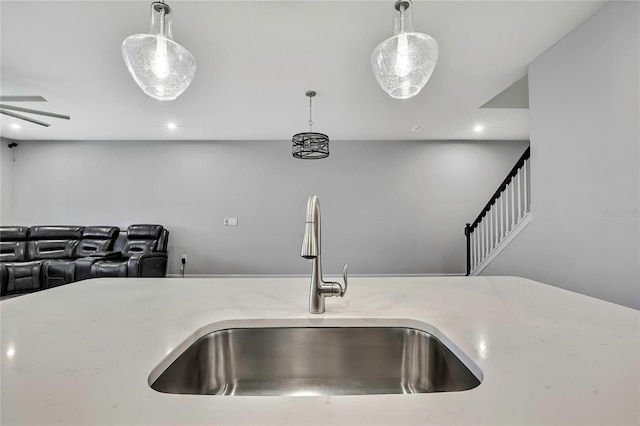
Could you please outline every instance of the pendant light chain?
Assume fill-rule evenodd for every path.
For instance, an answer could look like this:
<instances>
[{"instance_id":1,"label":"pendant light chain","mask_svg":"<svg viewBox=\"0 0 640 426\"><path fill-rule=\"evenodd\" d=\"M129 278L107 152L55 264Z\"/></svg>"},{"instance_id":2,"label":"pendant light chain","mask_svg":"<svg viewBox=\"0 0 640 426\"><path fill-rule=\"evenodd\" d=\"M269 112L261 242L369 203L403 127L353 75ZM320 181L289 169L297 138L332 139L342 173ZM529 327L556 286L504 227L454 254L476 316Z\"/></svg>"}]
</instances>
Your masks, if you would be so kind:
<instances>
[{"instance_id":1,"label":"pendant light chain","mask_svg":"<svg viewBox=\"0 0 640 426\"><path fill-rule=\"evenodd\" d=\"M313 123L312 118L312 96L309 96L309 101L310 105L309 112L309 124L310 134L312 131L312 127Z\"/></svg>"}]
</instances>

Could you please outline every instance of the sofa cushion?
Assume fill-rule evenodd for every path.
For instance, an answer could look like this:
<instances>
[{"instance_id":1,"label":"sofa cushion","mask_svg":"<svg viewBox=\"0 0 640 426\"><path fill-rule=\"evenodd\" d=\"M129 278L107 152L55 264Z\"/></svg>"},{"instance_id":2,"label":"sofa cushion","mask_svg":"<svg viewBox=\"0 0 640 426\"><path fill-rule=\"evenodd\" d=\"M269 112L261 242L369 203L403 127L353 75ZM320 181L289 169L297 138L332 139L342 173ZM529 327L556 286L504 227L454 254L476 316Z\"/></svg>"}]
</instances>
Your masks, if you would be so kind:
<instances>
[{"instance_id":1,"label":"sofa cushion","mask_svg":"<svg viewBox=\"0 0 640 426\"><path fill-rule=\"evenodd\" d=\"M154 251L157 244L157 240L135 240L137 241L128 240L123 248L122 252L125 257L128 257L150 253Z\"/></svg>"},{"instance_id":2,"label":"sofa cushion","mask_svg":"<svg viewBox=\"0 0 640 426\"><path fill-rule=\"evenodd\" d=\"M21 226L0 227L0 262L15 262L26 261L26 242L29 228Z\"/></svg>"},{"instance_id":3,"label":"sofa cushion","mask_svg":"<svg viewBox=\"0 0 640 426\"><path fill-rule=\"evenodd\" d=\"M44 282L42 287L46 289L62 285L71 283L75 281L75 275L76 265L74 260L47 260L42 263Z\"/></svg>"},{"instance_id":4,"label":"sofa cushion","mask_svg":"<svg viewBox=\"0 0 640 426\"><path fill-rule=\"evenodd\" d=\"M120 230L118 227L110 226L88 226L84 228L82 235L82 239L110 239L115 240L119 234Z\"/></svg>"},{"instance_id":5,"label":"sofa cushion","mask_svg":"<svg viewBox=\"0 0 640 426\"><path fill-rule=\"evenodd\" d=\"M146 254L155 251L157 248L159 239L163 233L163 226L159 225L138 224L129 226L127 233L127 240L123 249L122 250L123 255L127 257Z\"/></svg>"},{"instance_id":6,"label":"sofa cushion","mask_svg":"<svg viewBox=\"0 0 640 426\"><path fill-rule=\"evenodd\" d=\"M82 236L84 227L80 226L34 226L29 229L28 236L29 240L57 240L72 239L79 240Z\"/></svg>"},{"instance_id":7,"label":"sofa cushion","mask_svg":"<svg viewBox=\"0 0 640 426\"><path fill-rule=\"evenodd\" d=\"M120 230L118 227L96 226L85 227L82 237L76 249L75 257L79 258L89 256L97 252L105 252L113 250L114 243L119 234Z\"/></svg>"},{"instance_id":8,"label":"sofa cushion","mask_svg":"<svg viewBox=\"0 0 640 426\"><path fill-rule=\"evenodd\" d=\"M0 262L17 262L26 261L26 249L27 245L26 241L0 241Z\"/></svg>"},{"instance_id":9,"label":"sofa cushion","mask_svg":"<svg viewBox=\"0 0 640 426\"><path fill-rule=\"evenodd\" d=\"M84 226L34 226L29 229L27 251L27 259L32 260L57 259L69 259L75 257L76 248L84 230Z\"/></svg>"},{"instance_id":10,"label":"sofa cushion","mask_svg":"<svg viewBox=\"0 0 640 426\"><path fill-rule=\"evenodd\" d=\"M42 289L41 288L40 274L42 262L38 261L32 262L10 263L5 265L7 272L7 283L6 294L31 291Z\"/></svg>"},{"instance_id":11,"label":"sofa cushion","mask_svg":"<svg viewBox=\"0 0 640 426\"><path fill-rule=\"evenodd\" d=\"M28 242L28 259L31 260L58 259L70 259L75 257L76 248L78 244L78 240L37 240Z\"/></svg>"},{"instance_id":12,"label":"sofa cushion","mask_svg":"<svg viewBox=\"0 0 640 426\"><path fill-rule=\"evenodd\" d=\"M126 262L120 262L98 261L93 264L91 268L91 277L128 277L128 268Z\"/></svg>"},{"instance_id":13,"label":"sofa cushion","mask_svg":"<svg viewBox=\"0 0 640 426\"><path fill-rule=\"evenodd\" d=\"M127 232L127 238L130 240L156 240L160 238L163 229L163 225L137 224L128 227Z\"/></svg>"},{"instance_id":14,"label":"sofa cushion","mask_svg":"<svg viewBox=\"0 0 640 426\"><path fill-rule=\"evenodd\" d=\"M0 228L0 241L26 241L28 233L29 228L21 226L4 226Z\"/></svg>"},{"instance_id":15,"label":"sofa cushion","mask_svg":"<svg viewBox=\"0 0 640 426\"><path fill-rule=\"evenodd\" d=\"M81 239L76 248L75 257L78 258L90 256L96 253L103 252L111 251L113 247L114 240L88 239Z\"/></svg>"}]
</instances>

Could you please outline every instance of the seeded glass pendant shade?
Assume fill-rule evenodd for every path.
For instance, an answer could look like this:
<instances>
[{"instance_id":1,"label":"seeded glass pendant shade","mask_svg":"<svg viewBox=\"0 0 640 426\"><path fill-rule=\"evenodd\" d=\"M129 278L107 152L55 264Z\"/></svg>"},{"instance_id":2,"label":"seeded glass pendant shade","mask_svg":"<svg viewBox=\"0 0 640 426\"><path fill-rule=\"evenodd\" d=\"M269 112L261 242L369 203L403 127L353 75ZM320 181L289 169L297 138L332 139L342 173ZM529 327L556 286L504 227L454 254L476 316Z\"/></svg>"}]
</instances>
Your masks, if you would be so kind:
<instances>
[{"instance_id":1,"label":"seeded glass pendant shade","mask_svg":"<svg viewBox=\"0 0 640 426\"><path fill-rule=\"evenodd\" d=\"M439 48L435 39L426 34L414 32L412 21L411 0L397 0L394 6L394 35L381 43L375 48L371 57L371 65L376 78L381 87L394 99L408 99L418 94L428 81L432 74L438 58Z\"/></svg>"},{"instance_id":2,"label":"seeded glass pendant shade","mask_svg":"<svg viewBox=\"0 0 640 426\"><path fill-rule=\"evenodd\" d=\"M187 89L195 75L196 63L189 51L179 44L172 40L172 9L163 2L154 2L151 6L151 22L149 34L137 34L127 37L122 44L122 54L127 67L134 80L145 93L155 99L167 101L175 99Z\"/></svg>"}]
</instances>

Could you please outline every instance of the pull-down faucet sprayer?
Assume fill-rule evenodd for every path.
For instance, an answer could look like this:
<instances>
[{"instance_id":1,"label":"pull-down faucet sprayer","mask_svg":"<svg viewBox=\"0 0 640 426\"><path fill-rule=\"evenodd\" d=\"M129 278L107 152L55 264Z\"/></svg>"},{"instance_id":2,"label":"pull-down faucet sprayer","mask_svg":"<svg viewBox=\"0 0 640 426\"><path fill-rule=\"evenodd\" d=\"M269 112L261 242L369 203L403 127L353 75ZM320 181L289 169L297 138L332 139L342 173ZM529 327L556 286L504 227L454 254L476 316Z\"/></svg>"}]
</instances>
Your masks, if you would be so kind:
<instances>
[{"instance_id":1,"label":"pull-down faucet sprayer","mask_svg":"<svg viewBox=\"0 0 640 426\"><path fill-rule=\"evenodd\" d=\"M308 199L305 228L301 252L302 257L313 261L310 289L309 309L310 313L319 314L325 312L325 297L338 296L343 297L347 290L347 273L348 263L344 266L343 270L344 288L339 282L328 282L323 280L321 262L321 223L319 199L316 195L312 195Z\"/></svg>"}]
</instances>

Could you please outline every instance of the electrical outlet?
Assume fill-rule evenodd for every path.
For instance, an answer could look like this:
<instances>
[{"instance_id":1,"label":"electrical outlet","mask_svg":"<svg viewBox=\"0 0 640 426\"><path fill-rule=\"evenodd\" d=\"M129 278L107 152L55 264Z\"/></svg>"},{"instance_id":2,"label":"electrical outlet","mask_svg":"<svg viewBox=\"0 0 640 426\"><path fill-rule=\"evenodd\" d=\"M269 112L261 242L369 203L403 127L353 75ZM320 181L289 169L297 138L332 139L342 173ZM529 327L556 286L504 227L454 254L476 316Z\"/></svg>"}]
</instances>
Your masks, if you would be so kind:
<instances>
[{"instance_id":1,"label":"electrical outlet","mask_svg":"<svg viewBox=\"0 0 640 426\"><path fill-rule=\"evenodd\" d=\"M182 263L186 263L187 259L187 254L183 254L181 258L182 262Z\"/></svg>"},{"instance_id":2,"label":"electrical outlet","mask_svg":"<svg viewBox=\"0 0 640 426\"><path fill-rule=\"evenodd\" d=\"M236 218L225 218L224 221L224 225L227 226L237 226L238 224L238 219Z\"/></svg>"}]
</instances>

